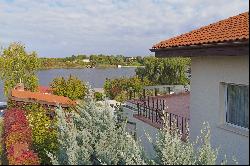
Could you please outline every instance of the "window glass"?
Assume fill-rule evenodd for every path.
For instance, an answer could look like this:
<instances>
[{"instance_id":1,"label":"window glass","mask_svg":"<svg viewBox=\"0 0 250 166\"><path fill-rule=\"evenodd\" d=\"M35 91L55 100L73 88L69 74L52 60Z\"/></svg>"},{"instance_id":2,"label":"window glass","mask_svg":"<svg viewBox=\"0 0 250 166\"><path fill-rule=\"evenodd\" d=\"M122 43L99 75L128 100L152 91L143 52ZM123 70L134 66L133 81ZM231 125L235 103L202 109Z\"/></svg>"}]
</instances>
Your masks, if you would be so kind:
<instances>
[{"instance_id":1,"label":"window glass","mask_svg":"<svg viewBox=\"0 0 250 166\"><path fill-rule=\"evenodd\" d=\"M231 124L246 128L249 128L249 86L240 85L228 84L227 87L227 107L226 122Z\"/></svg>"}]
</instances>

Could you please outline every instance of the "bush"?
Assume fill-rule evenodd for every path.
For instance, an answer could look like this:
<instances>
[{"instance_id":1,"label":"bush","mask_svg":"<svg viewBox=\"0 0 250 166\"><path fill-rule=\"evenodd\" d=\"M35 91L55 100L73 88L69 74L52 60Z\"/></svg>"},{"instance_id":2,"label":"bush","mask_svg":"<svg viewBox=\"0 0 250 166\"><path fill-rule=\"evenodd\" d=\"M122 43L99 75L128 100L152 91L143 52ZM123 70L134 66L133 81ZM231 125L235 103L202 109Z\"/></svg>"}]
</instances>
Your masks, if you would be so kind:
<instances>
[{"instance_id":1,"label":"bush","mask_svg":"<svg viewBox=\"0 0 250 166\"><path fill-rule=\"evenodd\" d=\"M139 77L133 77L129 78L123 77L124 78L119 78L111 80L109 79L106 80L104 86L105 94L111 99L117 99L121 102L123 102L127 99L128 99L130 91L136 92L138 96L135 97L140 97L140 92L142 92L143 87L152 84L146 79L145 78L143 82Z\"/></svg>"},{"instance_id":2,"label":"bush","mask_svg":"<svg viewBox=\"0 0 250 166\"><path fill-rule=\"evenodd\" d=\"M150 56L144 58L144 68L137 68L136 70L136 74L139 78L143 79L147 79L153 83L155 84L162 85L172 85L185 84L183 85L189 84L189 80L186 75L187 68L190 66L190 58L157 58Z\"/></svg>"},{"instance_id":3,"label":"bush","mask_svg":"<svg viewBox=\"0 0 250 166\"><path fill-rule=\"evenodd\" d=\"M54 79L50 85L53 91L53 94L61 96L64 96L69 98L73 100L79 99L83 99L86 93L86 87L85 83L81 80L74 76L70 75L67 81L64 77L59 77Z\"/></svg>"},{"instance_id":4,"label":"bush","mask_svg":"<svg viewBox=\"0 0 250 166\"><path fill-rule=\"evenodd\" d=\"M38 152L39 157L41 160L41 164L50 164L50 159L45 152L49 152L53 154L57 151L58 146L56 124L57 126L56 118L50 118L48 114L50 113L49 110L45 110L41 105L37 104L31 104L26 106L27 113L27 117L31 128L32 130L32 136L34 151L35 149L37 153Z\"/></svg>"},{"instance_id":5,"label":"bush","mask_svg":"<svg viewBox=\"0 0 250 166\"><path fill-rule=\"evenodd\" d=\"M208 123L204 123L201 132L201 136L197 137L197 139L194 143L190 142L187 137L183 142L183 135L181 135L176 126L175 123L172 124L171 131L169 125L169 121L166 116L164 119L164 128L159 130L158 137L155 144L153 144L155 149L156 155L156 159L154 160L156 164L163 165L216 165L216 162L218 154L218 149L213 149L210 143L210 128ZM227 162L226 157L222 164L226 164Z\"/></svg>"},{"instance_id":6,"label":"bush","mask_svg":"<svg viewBox=\"0 0 250 166\"><path fill-rule=\"evenodd\" d=\"M15 109L9 109L11 110L7 110L4 114L4 140L7 153L7 158L9 162L10 165L39 165L39 159L36 153L33 152L30 148L32 144L32 133L27 120L25 116L25 112L23 110Z\"/></svg>"},{"instance_id":7,"label":"bush","mask_svg":"<svg viewBox=\"0 0 250 166\"><path fill-rule=\"evenodd\" d=\"M99 101L103 100L103 94L99 92L95 92L94 94L96 101Z\"/></svg>"},{"instance_id":8,"label":"bush","mask_svg":"<svg viewBox=\"0 0 250 166\"><path fill-rule=\"evenodd\" d=\"M59 124L58 126L59 132L58 138L60 143L60 147L57 155L51 155L52 160L53 164L68 165L86 165L92 164L96 165L100 164L115 165L125 165L146 164L142 158L142 151L135 140L131 136L125 132L125 122L121 125L117 126L117 122L106 107L102 106L97 106L90 94L85 100L83 106L82 104L78 107L76 112L71 111L70 115L74 118L70 120L66 120L70 113L64 113L61 109L57 109L58 120Z\"/></svg>"}]
</instances>

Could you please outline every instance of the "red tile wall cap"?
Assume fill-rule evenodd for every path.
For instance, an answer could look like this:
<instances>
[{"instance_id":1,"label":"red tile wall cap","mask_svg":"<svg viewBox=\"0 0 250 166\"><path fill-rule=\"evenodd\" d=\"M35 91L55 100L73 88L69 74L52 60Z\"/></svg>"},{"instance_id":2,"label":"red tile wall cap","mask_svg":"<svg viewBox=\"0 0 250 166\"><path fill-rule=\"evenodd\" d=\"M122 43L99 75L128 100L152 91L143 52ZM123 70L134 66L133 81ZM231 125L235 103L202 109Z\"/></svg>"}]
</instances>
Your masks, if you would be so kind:
<instances>
[{"instance_id":1,"label":"red tile wall cap","mask_svg":"<svg viewBox=\"0 0 250 166\"><path fill-rule=\"evenodd\" d=\"M227 19L222 20L218 22L211 24L181 35L162 41L159 43L154 45L152 48L154 50L165 48L169 48L183 46L199 45L204 44L209 44L213 43L214 44L224 42L231 42L243 40L249 40L249 12L245 12L236 16L230 17Z\"/></svg>"}]
</instances>

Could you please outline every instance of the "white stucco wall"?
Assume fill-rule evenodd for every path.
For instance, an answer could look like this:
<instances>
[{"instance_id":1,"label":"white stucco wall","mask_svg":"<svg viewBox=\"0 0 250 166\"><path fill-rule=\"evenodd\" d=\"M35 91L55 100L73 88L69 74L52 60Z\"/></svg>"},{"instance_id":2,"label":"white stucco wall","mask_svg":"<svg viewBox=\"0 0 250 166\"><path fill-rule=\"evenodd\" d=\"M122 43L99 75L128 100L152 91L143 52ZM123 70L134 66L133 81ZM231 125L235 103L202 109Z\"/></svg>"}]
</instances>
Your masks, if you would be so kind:
<instances>
[{"instance_id":1,"label":"white stucco wall","mask_svg":"<svg viewBox=\"0 0 250 166\"><path fill-rule=\"evenodd\" d=\"M156 139L157 139L158 129L153 127L150 125L144 122L133 117L133 114L135 114L138 112L132 110L125 107L123 108L124 112L124 115L128 117L128 121L136 123L136 134L137 140L138 140L140 144L143 148L147 156L151 159L153 159L155 156L155 152L152 144L148 139L146 133L148 134L154 143L155 143ZM127 104L131 106L133 105L131 104Z\"/></svg>"},{"instance_id":2,"label":"white stucco wall","mask_svg":"<svg viewBox=\"0 0 250 166\"><path fill-rule=\"evenodd\" d=\"M190 107L191 111L190 118L190 136L192 140L198 135L200 135L200 130L203 122L208 121L210 125L211 129L211 142L213 147L220 147L220 153L219 160L222 160L226 153L228 160L231 160L231 156L234 155L239 163L240 164L249 164L249 136L234 133L234 132L223 129L219 127L222 123L224 109L222 109L223 100L222 89L219 82L242 84L249 85L249 55L246 56L218 57L216 56L212 57L195 57L191 58L191 71L192 75L191 82L191 103Z\"/></svg>"}]
</instances>

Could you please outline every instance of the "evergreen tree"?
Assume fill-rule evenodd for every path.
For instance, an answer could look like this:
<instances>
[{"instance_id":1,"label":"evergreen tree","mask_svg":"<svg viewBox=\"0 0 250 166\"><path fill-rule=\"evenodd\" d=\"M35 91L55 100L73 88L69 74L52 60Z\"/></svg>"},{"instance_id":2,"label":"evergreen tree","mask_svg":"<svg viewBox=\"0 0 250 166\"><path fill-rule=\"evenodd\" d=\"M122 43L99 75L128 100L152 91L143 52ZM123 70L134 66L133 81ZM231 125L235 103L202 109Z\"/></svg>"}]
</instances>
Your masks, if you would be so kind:
<instances>
[{"instance_id":1,"label":"evergreen tree","mask_svg":"<svg viewBox=\"0 0 250 166\"><path fill-rule=\"evenodd\" d=\"M125 132L125 122L121 125L117 125L117 121L112 115L108 106L98 106L93 99L93 94L91 90L90 90L83 103L82 103L74 110L69 113L65 112L59 108L56 112L58 116L59 130L59 135L60 149L56 156L49 154L52 159L53 164L66 164L64 165L73 164L75 165L80 164L113 164L131 165L145 164L145 161L143 159L143 155L142 150L135 141L129 134Z\"/></svg>"},{"instance_id":2,"label":"evergreen tree","mask_svg":"<svg viewBox=\"0 0 250 166\"><path fill-rule=\"evenodd\" d=\"M172 123L172 129L168 126L169 122L167 117L164 117L164 125L163 129L159 130L158 137L154 146L156 153L155 163L161 165L216 165L216 162L218 154L218 149L212 149L210 142L210 128L208 123L204 123L201 132L201 136L197 138L194 143L190 142L187 137L183 142L183 137L178 130L176 126ZM221 162L222 165L227 163L226 156L225 160Z\"/></svg>"}]
</instances>

